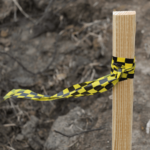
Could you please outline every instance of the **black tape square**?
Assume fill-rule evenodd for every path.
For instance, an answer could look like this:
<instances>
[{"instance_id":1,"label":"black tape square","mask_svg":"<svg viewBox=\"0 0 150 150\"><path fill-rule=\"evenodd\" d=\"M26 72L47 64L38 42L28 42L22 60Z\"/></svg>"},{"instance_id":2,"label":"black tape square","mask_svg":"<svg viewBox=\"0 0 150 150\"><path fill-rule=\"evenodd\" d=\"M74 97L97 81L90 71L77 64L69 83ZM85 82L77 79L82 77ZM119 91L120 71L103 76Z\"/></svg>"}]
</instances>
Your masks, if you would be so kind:
<instances>
[{"instance_id":1,"label":"black tape square","mask_svg":"<svg viewBox=\"0 0 150 150\"><path fill-rule=\"evenodd\" d=\"M126 80L128 79L123 78L119 78L119 82Z\"/></svg>"},{"instance_id":2,"label":"black tape square","mask_svg":"<svg viewBox=\"0 0 150 150\"><path fill-rule=\"evenodd\" d=\"M112 56L114 57L113 58L114 62L117 62L117 57Z\"/></svg>"},{"instance_id":3,"label":"black tape square","mask_svg":"<svg viewBox=\"0 0 150 150\"><path fill-rule=\"evenodd\" d=\"M63 91L62 91L58 93L57 96L62 96L63 95Z\"/></svg>"},{"instance_id":4,"label":"black tape square","mask_svg":"<svg viewBox=\"0 0 150 150\"><path fill-rule=\"evenodd\" d=\"M75 96L81 93L76 92L72 94L71 95Z\"/></svg>"},{"instance_id":5,"label":"black tape square","mask_svg":"<svg viewBox=\"0 0 150 150\"><path fill-rule=\"evenodd\" d=\"M20 92L16 92L19 93L23 93L25 91L18 91Z\"/></svg>"},{"instance_id":6,"label":"black tape square","mask_svg":"<svg viewBox=\"0 0 150 150\"><path fill-rule=\"evenodd\" d=\"M99 81L100 83L101 84L102 84L108 81L106 77L105 79L103 79Z\"/></svg>"},{"instance_id":7,"label":"black tape square","mask_svg":"<svg viewBox=\"0 0 150 150\"><path fill-rule=\"evenodd\" d=\"M44 97L48 97L47 98L52 96L48 95L44 95ZM37 95L37 97L38 97L38 96Z\"/></svg>"},{"instance_id":8,"label":"black tape square","mask_svg":"<svg viewBox=\"0 0 150 150\"><path fill-rule=\"evenodd\" d=\"M99 85L93 88L96 90L99 91L103 88L101 85Z\"/></svg>"},{"instance_id":9,"label":"black tape square","mask_svg":"<svg viewBox=\"0 0 150 150\"><path fill-rule=\"evenodd\" d=\"M12 98L18 98L18 96L12 96Z\"/></svg>"},{"instance_id":10,"label":"black tape square","mask_svg":"<svg viewBox=\"0 0 150 150\"><path fill-rule=\"evenodd\" d=\"M125 63L121 62L117 62L115 63L112 64L118 67L122 67L120 66L125 65Z\"/></svg>"},{"instance_id":11,"label":"black tape square","mask_svg":"<svg viewBox=\"0 0 150 150\"><path fill-rule=\"evenodd\" d=\"M18 96L23 96L27 97L28 93L23 93L20 95Z\"/></svg>"},{"instance_id":12,"label":"black tape square","mask_svg":"<svg viewBox=\"0 0 150 150\"><path fill-rule=\"evenodd\" d=\"M125 61L125 63L132 63L133 64L134 63L134 59L130 59L126 58Z\"/></svg>"},{"instance_id":13,"label":"black tape square","mask_svg":"<svg viewBox=\"0 0 150 150\"><path fill-rule=\"evenodd\" d=\"M114 85L111 83L109 83L109 84L104 87L108 90L111 89Z\"/></svg>"},{"instance_id":14,"label":"black tape square","mask_svg":"<svg viewBox=\"0 0 150 150\"><path fill-rule=\"evenodd\" d=\"M37 93L31 92L29 93L32 95L37 96Z\"/></svg>"},{"instance_id":15,"label":"black tape square","mask_svg":"<svg viewBox=\"0 0 150 150\"><path fill-rule=\"evenodd\" d=\"M67 89L70 91L70 92L75 90L76 89L72 86Z\"/></svg>"},{"instance_id":16,"label":"black tape square","mask_svg":"<svg viewBox=\"0 0 150 150\"><path fill-rule=\"evenodd\" d=\"M41 97L36 95L32 98L41 98ZM46 97L51 97L49 96L48 96ZM45 98L45 95L44 96Z\"/></svg>"},{"instance_id":17,"label":"black tape square","mask_svg":"<svg viewBox=\"0 0 150 150\"><path fill-rule=\"evenodd\" d=\"M78 85L83 86L88 85L85 83L81 83Z\"/></svg>"},{"instance_id":18,"label":"black tape square","mask_svg":"<svg viewBox=\"0 0 150 150\"><path fill-rule=\"evenodd\" d=\"M83 88L87 91L93 89L93 88L92 84L90 84L85 87Z\"/></svg>"},{"instance_id":19,"label":"black tape square","mask_svg":"<svg viewBox=\"0 0 150 150\"><path fill-rule=\"evenodd\" d=\"M88 95L92 93L85 92L81 94L86 95Z\"/></svg>"},{"instance_id":20,"label":"black tape square","mask_svg":"<svg viewBox=\"0 0 150 150\"><path fill-rule=\"evenodd\" d=\"M134 74L129 74L128 73L127 78L132 78L130 79L134 78Z\"/></svg>"},{"instance_id":21,"label":"black tape square","mask_svg":"<svg viewBox=\"0 0 150 150\"><path fill-rule=\"evenodd\" d=\"M27 96L24 98L28 99L32 99L33 97L29 97ZM36 97L34 97L34 98L35 98Z\"/></svg>"}]
</instances>

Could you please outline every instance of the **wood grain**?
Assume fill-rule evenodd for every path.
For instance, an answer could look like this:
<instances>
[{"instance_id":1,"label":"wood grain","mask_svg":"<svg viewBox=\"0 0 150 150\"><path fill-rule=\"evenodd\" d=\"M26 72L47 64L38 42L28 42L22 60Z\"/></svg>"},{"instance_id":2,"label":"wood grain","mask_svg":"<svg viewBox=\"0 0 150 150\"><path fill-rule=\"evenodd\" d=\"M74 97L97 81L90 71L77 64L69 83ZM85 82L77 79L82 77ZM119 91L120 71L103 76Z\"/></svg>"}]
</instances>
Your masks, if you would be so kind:
<instances>
[{"instance_id":1,"label":"wood grain","mask_svg":"<svg viewBox=\"0 0 150 150\"><path fill-rule=\"evenodd\" d=\"M133 86L133 79L128 79L130 80L123 81L117 84L113 89L113 112L112 121L113 119L112 126L112 150L131 150L132 136L132 125L133 105L133 91L134 93ZM135 54L135 41L136 21L136 12L134 11L115 11L117 12L113 12L113 56L129 58L134 58Z\"/></svg>"}]
</instances>

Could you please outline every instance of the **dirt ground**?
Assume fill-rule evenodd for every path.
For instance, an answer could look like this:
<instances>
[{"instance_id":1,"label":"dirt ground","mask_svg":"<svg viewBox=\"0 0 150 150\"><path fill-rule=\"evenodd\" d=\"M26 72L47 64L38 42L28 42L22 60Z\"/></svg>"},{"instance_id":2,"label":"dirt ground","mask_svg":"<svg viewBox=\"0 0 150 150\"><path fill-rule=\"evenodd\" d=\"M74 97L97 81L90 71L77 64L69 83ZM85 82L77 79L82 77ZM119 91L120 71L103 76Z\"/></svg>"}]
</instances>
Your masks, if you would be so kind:
<instances>
[{"instance_id":1,"label":"dirt ground","mask_svg":"<svg viewBox=\"0 0 150 150\"><path fill-rule=\"evenodd\" d=\"M0 0L0 102L5 94L11 90L19 88L31 90L38 93L52 95L76 83L93 80L105 75L109 73L112 53L112 11L135 10L137 13L136 50L136 69L134 83L134 102L133 125L132 150L150 150L150 135L148 132L147 124L150 119L150 92L149 88L150 84L150 0L98 0L11 0ZM112 92L111 90L102 94L96 94L92 96L58 100L50 102L41 102L23 99L10 99L5 101L0 104L0 150L94 150L111 150L112 116ZM55 132L57 130L68 135L72 135L84 131L101 127L101 130L89 132L71 137L67 137Z\"/></svg>"}]
</instances>

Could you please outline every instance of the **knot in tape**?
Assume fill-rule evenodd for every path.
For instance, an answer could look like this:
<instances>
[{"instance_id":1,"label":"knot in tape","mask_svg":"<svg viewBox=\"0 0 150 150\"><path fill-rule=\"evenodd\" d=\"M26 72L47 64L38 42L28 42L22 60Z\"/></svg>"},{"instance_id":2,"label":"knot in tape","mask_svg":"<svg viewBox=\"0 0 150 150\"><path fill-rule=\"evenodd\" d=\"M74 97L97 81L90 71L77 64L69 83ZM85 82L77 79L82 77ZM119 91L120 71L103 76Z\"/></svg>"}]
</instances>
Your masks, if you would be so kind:
<instances>
[{"instance_id":1,"label":"knot in tape","mask_svg":"<svg viewBox=\"0 0 150 150\"><path fill-rule=\"evenodd\" d=\"M132 59L117 57L112 57L111 70L111 74L105 76L92 81L88 81L81 83L76 84L68 88L67 88L60 92L52 96L48 95L44 95L36 93L30 90L18 89L14 89L12 90L4 96L4 100L5 100L11 97L18 98L22 98L39 101L48 101L65 98L69 98L71 97L75 98L83 96L87 96L92 95L98 93L102 93L110 89L118 83L118 82L134 78L135 64L135 59L136 58Z\"/></svg>"},{"instance_id":2,"label":"knot in tape","mask_svg":"<svg viewBox=\"0 0 150 150\"><path fill-rule=\"evenodd\" d=\"M111 74L114 75L112 74L116 75L116 76L119 81L121 81L134 78L135 64L135 58L133 59L124 58L118 57L114 57L113 55L112 59L111 68Z\"/></svg>"}]
</instances>

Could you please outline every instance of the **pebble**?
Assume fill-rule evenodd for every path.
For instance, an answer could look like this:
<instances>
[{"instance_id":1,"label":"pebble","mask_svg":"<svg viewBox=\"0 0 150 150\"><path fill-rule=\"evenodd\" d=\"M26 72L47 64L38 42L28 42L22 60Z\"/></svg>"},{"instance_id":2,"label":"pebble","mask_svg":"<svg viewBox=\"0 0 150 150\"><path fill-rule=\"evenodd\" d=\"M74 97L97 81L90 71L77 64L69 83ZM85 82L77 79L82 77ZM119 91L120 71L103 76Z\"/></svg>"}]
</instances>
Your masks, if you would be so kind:
<instances>
[{"instance_id":1,"label":"pebble","mask_svg":"<svg viewBox=\"0 0 150 150\"><path fill-rule=\"evenodd\" d=\"M29 138L28 143L33 150L42 150L42 149L44 142L37 136L35 135L31 138Z\"/></svg>"},{"instance_id":2,"label":"pebble","mask_svg":"<svg viewBox=\"0 0 150 150\"><path fill-rule=\"evenodd\" d=\"M51 35L50 31L49 33L48 31L46 34L46 37L50 37Z\"/></svg>"},{"instance_id":3,"label":"pebble","mask_svg":"<svg viewBox=\"0 0 150 150\"><path fill-rule=\"evenodd\" d=\"M5 38L8 37L9 33L9 30L7 29L3 30L1 30L1 34L0 32L1 37Z\"/></svg>"},{"instance_id":4,"label":"pebble","mask_svg":"<svg viewBox=\"0 0 150 150\"><path fill-rule=\"evenodd\" d=\"M141 30L142 35L145 31L143 30Z\"/></svg>"},{"instance_id":5,"label":"pebble","mask_svg":"<svg viewBox=\"0 0 150 150\"><path fill-rule=\"evenodd\" d=\"M111 96L110 94L109 99L112 100L112 95Z\"/></svg>"},{"instance_id":6,"label":"pebble","mask_svg":"<svg viewBox=\"0 0 150 150\"><path fill-rule=\"evenodd\" d=\"M34 116L31 116L30 119L30 121L29 121L24 125L22 129L22 133L25 137L29 138L30 137L34 134L38 121L38 118Z\"/></svg>"},{"instance_id":7,"label":"pebble","mask_svg":"<svg viewBox=\"0 0 150 150\"><path fill-rule=\"evenodd\" d=\"M18 134L16 137L16 140L21 141L25 138L24 137L22 134Z\"/></svg>"},{"instance_id":8,"label":"pebble","mask_svg":"<svg viewBox=\"0 0 150 150\"><path fill-rule=\"evenodd\" d=\"M10 50L9 47L5 47L4 51L5 49L5 52L8 52Z\"/></svg>"}]
</instances>

